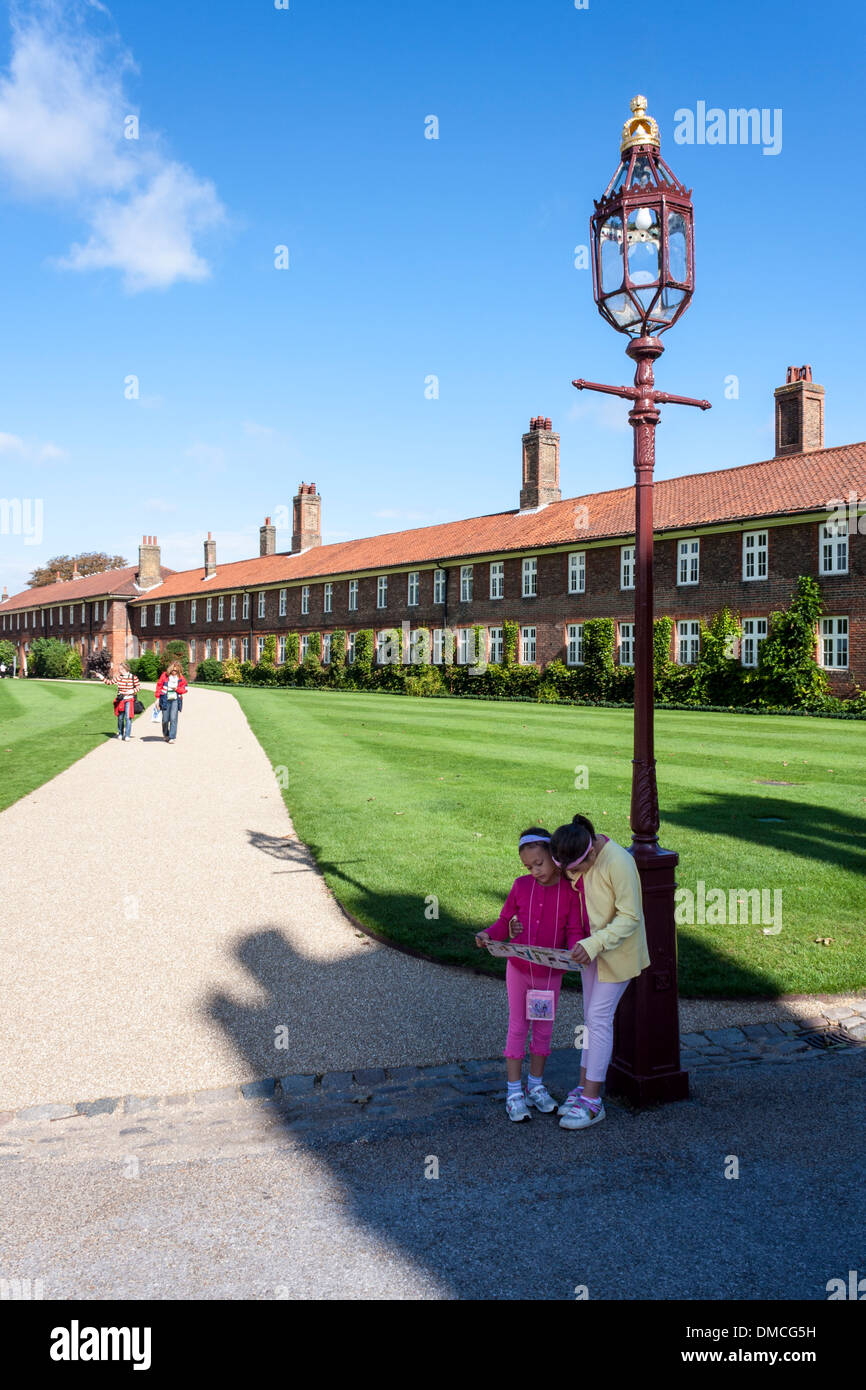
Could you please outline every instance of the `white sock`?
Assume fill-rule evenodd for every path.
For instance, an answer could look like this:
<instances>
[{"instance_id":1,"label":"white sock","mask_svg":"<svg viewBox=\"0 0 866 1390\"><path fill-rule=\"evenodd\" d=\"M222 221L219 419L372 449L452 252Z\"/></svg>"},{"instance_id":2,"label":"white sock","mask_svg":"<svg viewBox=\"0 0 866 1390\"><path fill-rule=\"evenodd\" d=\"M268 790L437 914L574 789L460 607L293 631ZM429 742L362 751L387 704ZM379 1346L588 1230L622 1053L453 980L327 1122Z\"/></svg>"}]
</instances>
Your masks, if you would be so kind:
<instances>
[{"instance_id":1,"label":"white sock","mask_svg":"<svg viewBox=\"0 0 866 1390\"><path fill-rule=\"evenodd\" d=\"M508 1098L523 1092L522 1081L518 1081L514 1082L508 1081L507 1085L508 1089Z\"/></svg>"},{"instance_id":2,"label":"white sock","mask_svg":"<svg viewBox=\"0 0 866 1390\"><path fill-rule=\"evenodd\" d=\"M543 1085L543 1076L536 1077L530 1072L528 1075L528 1088L531 1089Z\"/></svg>"}]
</instances>

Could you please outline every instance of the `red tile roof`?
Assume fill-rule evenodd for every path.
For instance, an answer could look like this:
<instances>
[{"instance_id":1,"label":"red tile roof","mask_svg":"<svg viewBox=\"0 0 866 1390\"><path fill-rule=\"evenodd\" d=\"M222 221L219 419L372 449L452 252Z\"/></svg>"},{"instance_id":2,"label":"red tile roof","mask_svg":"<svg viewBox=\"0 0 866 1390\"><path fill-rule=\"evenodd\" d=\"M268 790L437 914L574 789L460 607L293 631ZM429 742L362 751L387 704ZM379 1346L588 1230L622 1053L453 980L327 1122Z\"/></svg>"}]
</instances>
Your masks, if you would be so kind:
<instances>
[{"instance_id":1,"label":"red tile roof","mask_svg":"<svg viewBox=\"0 0 866 1390\"><path fill-rule=\"evenodd\" d=\"M0 613L28 608L41 608L105 597L133 597L139 594L135 581L138 569L136 565L119 569L104 571L79 578L28 588L18 594L12 596L0 605ZM161 566L162 578L167 579L174 575L175 571Z\"/></svg>"},{"instance_id":2,"label":"red tile roof","mask_svg":"<svg viewBox=\"0 0 866 1390\"><path fill-rule=\"evenodd\" d=\"M483 555L634 535L634 492L632 486L556 502L533 512L512 511L315 547L300 554L283 553L217 565L217 574L205 581L203 567L175 573L152 594L160 600L182 596L205 596L209 592L317 578ZM851 489L866 497L866 442L657 482L654 492L654 519L656 532L824 510L833 499L844 497ZM578 528L578 508L586 508L587 525Z\"/></svg>"}]
</instances>

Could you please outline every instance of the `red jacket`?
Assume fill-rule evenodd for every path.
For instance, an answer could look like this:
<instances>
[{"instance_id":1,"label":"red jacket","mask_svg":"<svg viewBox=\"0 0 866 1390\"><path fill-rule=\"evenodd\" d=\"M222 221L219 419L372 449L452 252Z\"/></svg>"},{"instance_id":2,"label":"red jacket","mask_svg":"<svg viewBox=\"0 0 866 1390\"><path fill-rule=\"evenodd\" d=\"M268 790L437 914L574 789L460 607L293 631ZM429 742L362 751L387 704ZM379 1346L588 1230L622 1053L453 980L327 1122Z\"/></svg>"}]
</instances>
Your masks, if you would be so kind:
<instances>
[{"instance_id":1,"label":"red jacket","mask_svg":"<svg viewBox=\"0 0 866 1390\"><path fill-rule=\"evenodd\" d=\"M158 703L158 701L168 677L167 670L159 676L156 687L155 696ZM182 675L178 677L177 694L183 696L189 688L185 679Z\"/></svg>"}]
</instances>

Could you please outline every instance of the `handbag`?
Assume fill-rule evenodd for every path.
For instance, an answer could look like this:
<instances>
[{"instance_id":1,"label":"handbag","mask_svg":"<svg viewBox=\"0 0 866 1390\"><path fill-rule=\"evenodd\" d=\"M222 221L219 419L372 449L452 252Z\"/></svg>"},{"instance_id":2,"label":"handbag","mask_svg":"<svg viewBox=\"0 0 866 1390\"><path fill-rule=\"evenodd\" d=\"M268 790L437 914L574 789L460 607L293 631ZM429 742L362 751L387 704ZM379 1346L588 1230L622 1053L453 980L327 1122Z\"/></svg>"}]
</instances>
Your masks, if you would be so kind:
<instances>
[{"instance_id":1,"label":"handbag","mask_svg":"<svg viewBox=\"0 0 866 1390\"><path fill-rule=\"evenodd\" d=\"M160 710L165 711L168 705L167 695L165 693L161 693L159 699L159 706Z\"/></svg>"},{"instance_id":2,"label":"handbag","mask_svg":"<svg viewBox=\"0 0 866 1390\"><path fill-rule=\"evenodd\" d=\"M144 707L142 702L137 698L135 698L134 703L134 714L139 715L144 712Z\"/></svg>"}]
</instances>

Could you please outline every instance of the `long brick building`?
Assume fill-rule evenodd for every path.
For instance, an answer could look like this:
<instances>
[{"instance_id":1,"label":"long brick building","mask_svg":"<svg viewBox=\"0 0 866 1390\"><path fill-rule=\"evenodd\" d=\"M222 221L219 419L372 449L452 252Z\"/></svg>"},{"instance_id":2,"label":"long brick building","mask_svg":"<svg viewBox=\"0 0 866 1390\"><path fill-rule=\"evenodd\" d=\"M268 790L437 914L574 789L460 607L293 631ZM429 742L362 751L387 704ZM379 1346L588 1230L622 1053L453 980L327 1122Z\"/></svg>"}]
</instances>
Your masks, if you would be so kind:
<instances>
[{"instance_id":1,"label":"long brick building","mask_svg":"<svg viewBox=\"0 0 866 1390\"><path fill-rule=\"evenodd\" d=\"M292 550L276 553L276 530L266 518L256 558L220 565L211 535L205 541L202 567L175 573L162 568L156 538L144 537L136 568L26 591L0 603L0 637L12 636L23 658L33 637L45 634L80 641L86 653L102 640L115 658L163 648L170 639L187 642L192 669L206 657L258 660L267 635L276 635L278 662L285 658L287 632L300 632L302 657L311 633L322 634L323 660L329 660L331 633L346 630L351 661L355 632L373 628L383 660L390 632L404 625L432 632L432 660L441 662L450 630L455 636L458 662L474 659L474 625L483 626L489 662L502 657L505 619L520 626L519 660L545 665L556 657L573 666L582 661L582 623L590 617L610 616L616 623L616 660L632 664L634 634L634 495L631 487L566 499L561 498L559 440L548 418L536 417L523 437L519 507L511 511L330 545L321 545L321 498L314 484L302 484L294 500ZM658 482L655 491L655 610L673 619L672 660L691 664L699 655L700 623L726 605L743 621L740 661L754 666L771 611L787 604L799 574L819 580L825 609L815 633L816 655L840 695L866 682L866 566L861 531L866 531L866 442L824 449L824 392L806 368L789 368L786 383L775 391L776 447L772 460Z\"/></svg>"}]
</instances>

